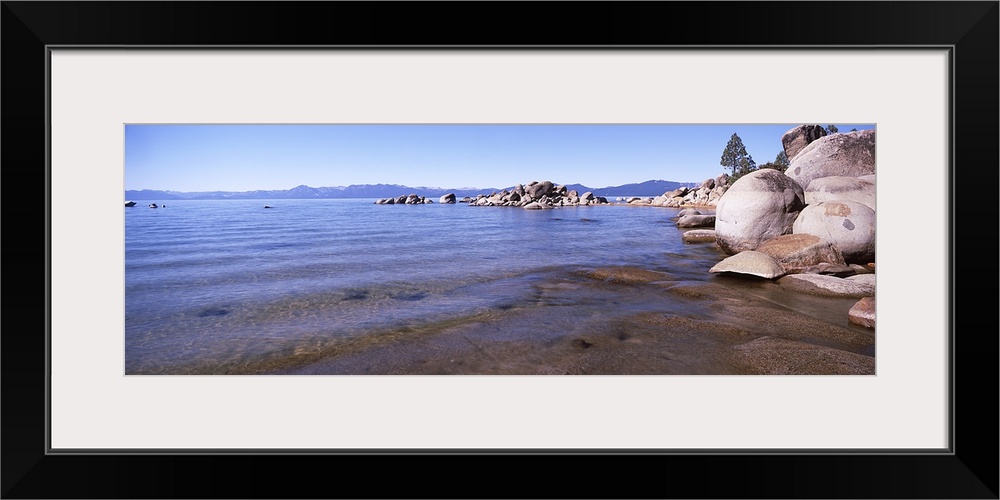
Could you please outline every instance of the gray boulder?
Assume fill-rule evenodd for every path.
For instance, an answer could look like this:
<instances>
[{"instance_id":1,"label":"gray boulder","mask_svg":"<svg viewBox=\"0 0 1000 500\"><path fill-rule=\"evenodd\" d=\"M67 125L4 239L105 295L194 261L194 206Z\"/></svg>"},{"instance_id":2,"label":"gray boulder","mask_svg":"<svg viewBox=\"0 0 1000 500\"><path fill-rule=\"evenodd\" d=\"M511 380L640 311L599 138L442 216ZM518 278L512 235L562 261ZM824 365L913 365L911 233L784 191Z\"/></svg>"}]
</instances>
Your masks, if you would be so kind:
<instances>
[{"instance_id":1,"label":"gray boulder","mask_svg":"<svg viewBox=\"0 0 1000 500\"><path fill-rule=\"evenodd\" d=\"M813 179L808 188L804 189L805 200L808 205L813 205L821 202L845 200L859 202L875 210L876 193L875 184L867 180L860 178L840 176L831 176ZM867 178L872 176L864 176Z\"/></svg>"},{"instance_id":2,"label":"gray boulder","mask_svg":"<svg viewBox=\"0 0 1000 500\"><path fill-rule=\"evenodd\" d=\"M791 162L785 173L804 188L808 188L811 181L818 178L835 176L858 177L875 174L875 143L876 135L874 129L847 133L839 133L823 137L811 143L799 152Z\"/></svg>"},{"instance_id":3,"label":"gray boulder","mask_svg":"<svg viewBox=\"0 0 1000 500\"><path fill-rule=\"evenodd\" d=\"M791 178L774 169L762 169L743 176L728 188L717 204L715 228L719 246L728 254L732 255L747 250L754 250L763 242L778 236L792 232L794 222L805 205L802 188Z\"/></svg>"},{"instance_id":4,"label":"gray boulder","mask_svg":"<svg viewBox=\"0 0 1000 500\"><path fill-rule=\"evenodd\" d=\"M681 228L713 227L717 218L713 215L686 215L678 219L677 226Z\"/></svg>"},{"instance_id":5,"label":"gray boulder","mask_svg":"<svg viewBox=\"0 0 1000 500\"><path fill-rule=\"evenodd\" d=\"M729 187L730 183L729 181L730 177L727 173L722 173L715 178L716 189Z\"/></svg>"},{"instance_id":6,"label":"gray boulder","mask_svg":"<svg viewBox=\"0 0 1000 500\"><path fill-rule=\"evenodd\" d=\"M685 216L692 215L702 215L702 213L696 209L692 208L688 208L682 210L678 212L678 218L681 218Z\"/></svg>"},{"instance_id":7,"label":"gray boulder","mask_svg":"<svg viewBox=\"0 0 1000 500\"><path fill-rule=\"evenodd\" d=\"M819 125L801 125L786 132L781 139L784 151L788 159L791 160L807 146L818 139L826 135L825 129Z\"/></svg>"},{"instance_id":8,"label":"gray boulder","mask_svg":"<svg viewBox=\"0 0 1000 500\"><path fill-rule=\"evenodd\" d=\"M548 181L543 181L530 184L530 185L524 188L527 195L531 198L535 200L539 199L544 196L552 194L554 187L552 182Z\"/></svg>"},{"instance_id":9,"label":"gray boulder","mask_svg":"<svg viewBox=\"0 0 1000 500\"><path fill-rule=\"evenodd\" d=\"M452 204L456 203L457 199L455 194L453 193L449 193L442 196L440 197L439 202L443 204Z\"/></svg>"},{"instance_id":10,"label":"gray boulder","mask_svg":"<svg viewBox=\"0 0 1000 500\"><path fill-rule=\"evenodd\" d=\"M664 196L668 198L681 197L685 196L690 190L686 187L680 187L676 189L665 193L664 192Z\"/></svg>"},{"instance_id":11,"label":"gray boulder","mask_svg":"<svg viewBox=\"0 0 1000 500\"><path fill-rule=\"evenodd\" d=\"M875 230L876 218L875 211L863 204L851 201L836 201L834 202L825 202L807 206L795 221L793 227L793 234L811 234L829 242L841 252L846 263L856 263L863 264L875 261Z\"/></svg>"},{"instance_id":12,"label":"gray boulder","mask_svg":"<svg viewBox=\"0 0 1000 500\"><path fill-rule=\"evenodd\" d=\"M783 267L768 255L761 252L753 251L744 251L726 258L721 261L710 269L709 272L714 273L719 273L726 272L752 275L770 279L779 277L785 274Z\"/></svg>"}]
</instances>

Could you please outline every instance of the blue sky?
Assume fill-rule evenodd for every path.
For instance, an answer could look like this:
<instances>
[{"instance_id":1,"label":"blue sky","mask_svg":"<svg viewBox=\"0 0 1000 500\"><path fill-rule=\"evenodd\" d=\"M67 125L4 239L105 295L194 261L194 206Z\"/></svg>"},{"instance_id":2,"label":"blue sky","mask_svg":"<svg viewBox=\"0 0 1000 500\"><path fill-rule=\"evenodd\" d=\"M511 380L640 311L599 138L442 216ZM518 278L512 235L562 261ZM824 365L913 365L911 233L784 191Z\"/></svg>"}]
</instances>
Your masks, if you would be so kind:
<instances>
[{"instance_id":1,"label":"blue sky","mask_svg":"<svg viewBox=\"0 0 1000 500\"><path fill-rule=\"evenodd\" d=\"M724 171L719 158L733 133L738 134L757 165L773 161L782 148L781 135L799 124L699 125L619 125L611 124L489 125L136 125L125 126L125 188L182 191L238 191L288 189L302 184L315 187L378 183L450 188L499 188L535 180L550 180L559 184L579 183L596 188L654 180L699 182ZM872 125L835 123L841 132L876 128Z\"/></svg>"}]
</instances>

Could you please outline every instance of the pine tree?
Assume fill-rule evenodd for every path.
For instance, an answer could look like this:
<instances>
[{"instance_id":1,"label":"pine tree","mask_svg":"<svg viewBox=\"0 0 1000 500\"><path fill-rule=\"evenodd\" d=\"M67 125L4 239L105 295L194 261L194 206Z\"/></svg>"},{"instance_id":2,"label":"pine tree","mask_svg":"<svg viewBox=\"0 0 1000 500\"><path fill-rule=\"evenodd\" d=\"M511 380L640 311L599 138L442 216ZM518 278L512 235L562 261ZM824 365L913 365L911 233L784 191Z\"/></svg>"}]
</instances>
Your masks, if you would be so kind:
<instances>
[{"instance_id":1,"label":"pine tree","mask_svg":"<svg viewBox=\"0 0 1000 500\"><path fill-rule=\"evenodd\" d=\"M833 126L832 124L827 126L826 131L828 135L834 134L838 133L838 129L834 124Z\"/></svg>"},{"instance_id":2,"label":"pine tree","mask_svg":"<svg viewBox=\"0 0 1000 500\"><path fill-rule=\"evenodd\" d=\"M747 152L745 147L740 137L734 133L723 151L720 164L732 172L730 182L733 182L739 178L757 169L755 162Z\"/></svg>"},{"instance_id":3,"label":"pine tree","mask_svg":"<svg viewBox=\"0 0 1000 500\"><path fill-rule=\"evenodd\" d=\"M774 163L779 165L782 167L782 171L787 168L790 164L790 162L784 150L782 150L776 157Z\"/></svg>"},{"instance_id":4,"label":"pine tree","mask_svg":"<svg viewBox=\"0 0 1000 500\"><path fill-rule=\"evenodd\" d=\"M785 172L789 166L790 162L787 157L784 151L780 151L773 162L766 163L759 166L760 169L767 168L777 170L781 172Z\"/></svg>"}]
</instances>

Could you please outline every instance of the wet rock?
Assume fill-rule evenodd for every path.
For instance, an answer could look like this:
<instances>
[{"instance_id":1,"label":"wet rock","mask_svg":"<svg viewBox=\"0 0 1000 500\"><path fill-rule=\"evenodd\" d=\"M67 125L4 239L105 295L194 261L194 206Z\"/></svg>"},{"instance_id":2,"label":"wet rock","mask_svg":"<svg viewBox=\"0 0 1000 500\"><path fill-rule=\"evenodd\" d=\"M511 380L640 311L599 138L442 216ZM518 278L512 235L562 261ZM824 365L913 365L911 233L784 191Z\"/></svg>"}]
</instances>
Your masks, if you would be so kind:
<instances>
[{"instance_id":1,"label":"wet rock","mask_svg":"<svg viewBox=\"0 0 1000 500\"><path fill-rule=\"evenodd\" d=\"M686 215L678 219L677 226L680 228L714 227L717 218L713 215Z\"/></svg>"},{"instance_id":2,"label":"wet rock","mask_svg":"<svg viewBox=\"0 0 1000 500\"><path fill-rule=\"evenodd\" d=\"M711 268L708 272L715 273L720 273L725 272L752 275L770 279L779 277L785 274L784 268L780 264L767 254L755 251L745 251L726 258Z\"/></svg>"},{"instance_id":3,"label":"wet rock","mask_svg":"<svg viewBox=\"0 0 1000 500\"><path fill-rule=\"evenodd\" d=\"M863 297L849 310L848 317L850 323L869 328L875 328L875 301L874 297Z\"/></svg>"},{"instance_id":4,"label":"wet rock","mask_svg":"<svg viewBox=\"0 0 1000 500\"><path fill-rule=\"evenodd\" d=\"M777 283L787 290L813 295L830 297L853 298L859 298L875 295L874 279L871 283L854 279L860 276L875 276L873 275L858 275L847 278L816 274L790 274L779 279Z\"/></svg>"},{"instance_id":5,"label":"wet rock","mask_svg":"<svg viewBox=\"0 0 1000 500\"><path fill-rule=\"evenodd\" d=\"M858 274L857 270L851 266L822 262L818 264L796 270L796 272L807 274L817 274L834 276L843 278L844 277L849 277Z\"/></svg>"},{"instance_id":6,"label":"wet rock","mask_svg":"<svg viewBox=\"0 0 1000 500\"><path fill-rule=\"evenodd\" d=\"M627 266L617 267L600 268L589 271L583 272L582 275L589 278L616 284L634 284L649 283L663 281L668 281L673 279L669 274L645 269Z\"/></svg>"},{"instance_id":7,"label":"wet rock","mask_svg":"<svg viewBox=\"0 0 1000 500\"><path fill-rule=\"evenodd\" d=\"M687 231L682 235L682 241L685 243L714 243L716 240L716 234L714 230L695 229Z\"/></svg>"},{"instance_id":8,"label":"wet rock","mask_svg":"<svg viewBox=\"0 0 1000 500\"><path fill-rule=\"evenodd\" d=\"M814 374L825 375L875 374L875 358L847 351L796 341L765 336L733 348L734 361L743 366L745 372L753 374L784 375Z\"/></svg>"},{"instance_id":9,"label":"wet rock","mask_svg":"<svg viewBox=\"0 0 1000 500\"><path fill-rule=\"evenodd\" d=\"M440 197L439 202L443 204L452 204L456 203L456 195L453 193L449 193Z\"/></svg>"}]
</instances>

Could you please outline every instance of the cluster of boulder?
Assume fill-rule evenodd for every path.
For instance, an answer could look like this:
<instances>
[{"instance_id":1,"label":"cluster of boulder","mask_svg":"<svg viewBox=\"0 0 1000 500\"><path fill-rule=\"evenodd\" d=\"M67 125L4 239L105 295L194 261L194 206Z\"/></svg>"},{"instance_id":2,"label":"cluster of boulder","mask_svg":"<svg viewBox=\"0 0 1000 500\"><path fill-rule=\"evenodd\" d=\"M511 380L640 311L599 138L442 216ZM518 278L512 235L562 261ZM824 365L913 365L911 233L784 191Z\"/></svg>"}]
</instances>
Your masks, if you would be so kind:
<instances>
[{"instance_id":1,"label":"cluster of boulder","mask_svg":"<svg viewBox=\"0 0 1000 500\"><path fill-rule=\"evenodd\" d=\"M518 184L510 190L505 190L487 195L479 195L474 199L466 197L463 201L471 206L501 206L522 207L526 209L545 209L566 206L579 206L609 204L608 200L604 197L596 196L590 191L581 194L562 185L556 185L549 181L534 181L525 185Z\"/></svg>"},{"instance_id":2,"label":"cluster of boulder","mask_svg":"<svg viewBox=\"0 0 1000 500\"><path fill-rule=\"evenodd\" d=\"M637 197L621 198L617 200L632 205L647 205L661 207L675 208L696 206L703 207L715 207L729 187L729 176L724 173L717 177L705 180L698 188L681 187L656 197Z\"/></svg>"},{"instance_id":3,"label":"cluster of boulder","mask_svg":"<svg viewBox=\"0 0 1000 500\"><path fill-rule=\"evenodd\" d=\"M375 201L374 204L384 205L403 204L409 204L413 205L422 204L434 204L433 200L427 198L416 194L410 194L408 195L404 195L394 198L385 198Z\"/></svg>"},{"instance_id":4,"label":"cluster of boulder","mask_svg":"<svg viewBox=\"0 0 1000 500\"><path fill-rule=\"evenodd\" d=\"M828 134L819 125L802 125L787 132L782 138L782 144L791 164L784 173L773 169L761 169L745 175L732 184L717 202L713 221L715 241L728 256L711 269L713 273L727 272L753 275L775 280L784 287L809 294L862 299L848 312L851 323L874 328L875 263L875 130ZM708 230L700 230L692 236L684 235L685 241L711 241ZM678 226L682 226L685 216L678 218Z\"/></svg>"}]
</instances>

